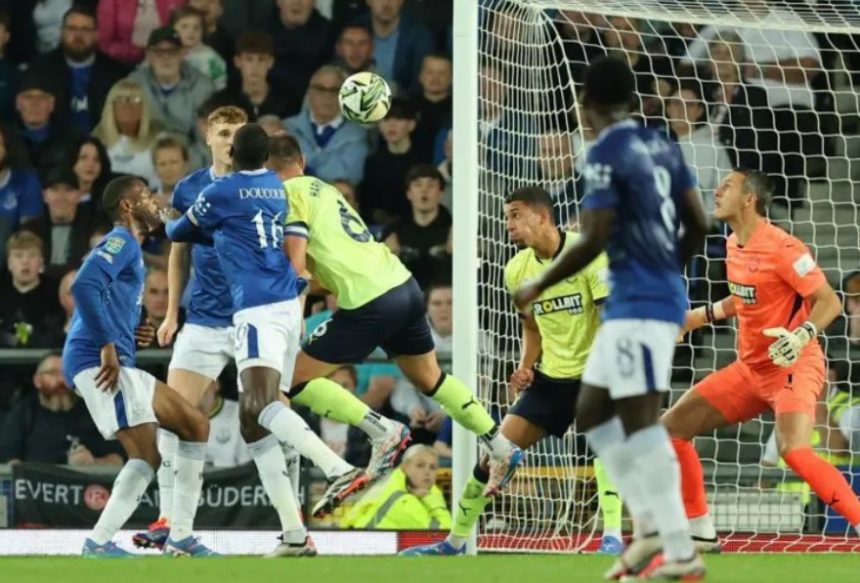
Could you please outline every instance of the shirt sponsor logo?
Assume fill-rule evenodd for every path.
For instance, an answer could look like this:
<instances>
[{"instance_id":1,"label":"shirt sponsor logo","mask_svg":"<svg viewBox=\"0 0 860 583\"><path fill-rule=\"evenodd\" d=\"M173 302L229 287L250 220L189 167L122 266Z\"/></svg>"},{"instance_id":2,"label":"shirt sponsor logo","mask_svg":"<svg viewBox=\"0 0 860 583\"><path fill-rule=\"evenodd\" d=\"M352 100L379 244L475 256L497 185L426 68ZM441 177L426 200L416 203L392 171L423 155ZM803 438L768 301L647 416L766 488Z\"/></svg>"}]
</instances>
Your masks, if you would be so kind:
<instances>
[{"instance_id":1,"label":"shirt sponsor logo","mask_svg":"<svg viewBox=\"0 0 860 583\"><path fill-rule=\"evenodd\" d=\"M799 277L804 277L817 266L816 265L814 260L809 253L805 253L793 263L793 268Z\"/></svg>"},{"instance_id":2,"label":"shirt sponsor logo","mask_svg":"<svg viewBox=\"0 0 860 583\"><path fill-rule=\"evenodd\" d=\"M240 199L244 200L249 198L260 199L284 199L286 196L284 189L264 188L240 188L239 191Z\"/></svg>"},{"instance_id":3,"label":"shirt sponsor logo","mask_svg":"<svg viewBox=\"0 0 860 583\"><path fill-rule=\"evenodd\" d=\"M728 284L730 292L733 295L739 297L744 304L757 304L757 298L755 286L734 283L730 281Z\"/></svg>"},{"instance_id":4,"label":"shirt sponsor logo","mask_svg":"<svg viewBox=\"0 0 860 583\"><path fill-rule=\"evenodd\" d=\"M543 300L532 304L533 312L535 316L540 316L560 312L568 312L572 314L583 314L583 307L582 296L579 292L574 294Z\"/></svg>"}]
</instances>

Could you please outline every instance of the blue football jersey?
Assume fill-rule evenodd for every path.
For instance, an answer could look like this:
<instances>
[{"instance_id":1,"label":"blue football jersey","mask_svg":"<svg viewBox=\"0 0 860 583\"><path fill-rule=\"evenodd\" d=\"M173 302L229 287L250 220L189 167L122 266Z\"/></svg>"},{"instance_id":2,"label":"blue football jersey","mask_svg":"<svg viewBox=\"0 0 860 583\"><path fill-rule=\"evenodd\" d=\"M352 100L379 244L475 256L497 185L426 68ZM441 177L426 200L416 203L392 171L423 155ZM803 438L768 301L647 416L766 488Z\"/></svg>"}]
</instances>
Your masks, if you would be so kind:
<instances>
[{"instance_id":1,"label":"blue football jersey","mask_svg":"<svg viewBox=\"0 0 860 583\"><path fill-rule=\"evenodd\" d=\"M75 284L85 282L93 284L86 290L94 293L84 305L77 305L63 351L64 371L68 382L72 387L74 377L83 370L101 365L100 354L102 346L108 342L113 342L122 367L135 367L135 330L140 320L145 271L141 247L133 235L125 227L115 226L98 244L85 259L75 278Z\"/></svg>"},{"instance_id":2,"label":"blue football jersey","mask_svg":"<svg viewBox=\"0 0 860 583\"><path fill-rule=\"evenodd\" d=\"M680 220L679 209L683 192L695 186L695 180L685 164L680 147L656 129L643 127L631 119L606 127L589 150L584 174L586 193L583 203L585 209L613 208L616 212L616 221L607 247L610 263L609 281L611 290L604 309L604 319L654 319L682 324L687 302L679 243Z\"/></svg>"},{"instance_id":3,"label":"blue football jersey","mask_svg":"<svg viewBox=\"0 0 860 583\"><path fill-rule=\"evenodd\" d=\"M187 214L191 221L206 232L212 233L222 270L229 283L234 306L237 310L289 300L297 297L297 276L283 249L283 221L288 213L288 204L283 183L275 173L265 169L251 171L241 171L222 178L209 186L201 193Z\"/></svg>"},{"instance_id":4,"label":"blue football jersey","mask_svg":"<svg viewBox=\"0 0 860 583\"><path fill-rule=\"evenodd\" d=\"M194 276L191 281L190 299L186 312L186 322L209 327L226 327L232 324L233 303L228 282L222 271L216 249L212 246L192 244L191 251L191 259ZM217 180L211 167L198 170L188 175L176 185L173 195L172 206L182 213L187 212L204 189Z\"/></svg>"}]
</instances>

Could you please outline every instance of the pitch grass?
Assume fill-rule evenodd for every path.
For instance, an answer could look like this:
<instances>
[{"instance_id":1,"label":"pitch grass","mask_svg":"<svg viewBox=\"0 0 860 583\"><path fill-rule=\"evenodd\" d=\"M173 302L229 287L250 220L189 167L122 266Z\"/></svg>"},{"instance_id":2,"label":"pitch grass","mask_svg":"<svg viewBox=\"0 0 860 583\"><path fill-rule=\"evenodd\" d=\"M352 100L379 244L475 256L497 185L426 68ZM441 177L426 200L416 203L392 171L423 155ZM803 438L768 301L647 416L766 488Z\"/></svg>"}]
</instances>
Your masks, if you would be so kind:
<instances>
[{"instance_id":1,"label":"pitch grass","mask_svg":"<svg viewBox=\"0 0 860 583\"><path fill-rule=\"evenodd\" d=\"M249 557L204 559L183 559L145 558L134 560L86 560L78 558L0 558L0 580L4 583L247 583L279 582L312 583L456 583L511 582L516 583L593 582L602 581L602 572L611 564L611 559L590 555L485 555L478 557L430 558L374 557L327 557L267 560ZM708 582L748 583L843 583L860 582L860 555L778 554L764 555L737 554L707 557Z\"/></svg>"}]
</instances>

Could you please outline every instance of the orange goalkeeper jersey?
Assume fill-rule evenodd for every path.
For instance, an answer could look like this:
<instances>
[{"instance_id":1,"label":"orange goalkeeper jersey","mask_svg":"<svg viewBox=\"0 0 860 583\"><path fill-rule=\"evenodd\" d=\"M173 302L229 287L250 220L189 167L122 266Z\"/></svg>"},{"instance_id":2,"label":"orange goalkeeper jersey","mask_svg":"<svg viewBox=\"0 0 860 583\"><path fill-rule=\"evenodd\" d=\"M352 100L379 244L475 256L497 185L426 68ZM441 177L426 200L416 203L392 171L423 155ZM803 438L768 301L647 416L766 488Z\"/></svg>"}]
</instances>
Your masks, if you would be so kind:
<instances>
[{"instance_id":1,"label":"orange goalkeeper jersey","mask_svg":"<svg viewBox=\"0 0 860 583\"><path fill-rule=\"evenodd\" d=\"M791 331L807 319L811 308L809 296L827 281L806 246L800 240L768 222L762 222L753 232L745 245L739 245L735 233L730 236L727 243L727 271L730 289L739 321L738 348L740 360L751 367L773 366L768 355L768 348L776 339L763 335L763 329L782 327ZM805 351L818 350L817 341L812 341Z\"/></svg>"}]
</instances>

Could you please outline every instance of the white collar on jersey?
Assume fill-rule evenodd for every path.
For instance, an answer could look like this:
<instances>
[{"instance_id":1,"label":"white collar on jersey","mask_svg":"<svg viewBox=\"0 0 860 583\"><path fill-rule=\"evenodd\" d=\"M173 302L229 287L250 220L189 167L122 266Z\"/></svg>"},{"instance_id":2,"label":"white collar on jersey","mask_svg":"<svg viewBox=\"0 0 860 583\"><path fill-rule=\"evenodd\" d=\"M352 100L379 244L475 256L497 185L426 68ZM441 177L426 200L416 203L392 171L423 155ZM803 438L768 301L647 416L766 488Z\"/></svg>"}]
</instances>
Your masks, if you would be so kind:
<instances>
[{"instance_id":1,"label":"white collar on jersey","mask_svg":"<svg viewBox=\"0 0 860 583\"><path fill-rule=\"evenodd\" d=\"M270 171L266 168L261 168L254 170L243 170L237 173L250 176L255 176L264 174Z\"/></svg>"}]
</instances>

